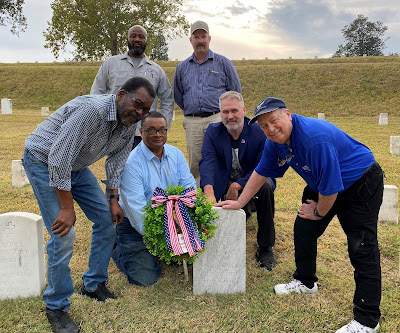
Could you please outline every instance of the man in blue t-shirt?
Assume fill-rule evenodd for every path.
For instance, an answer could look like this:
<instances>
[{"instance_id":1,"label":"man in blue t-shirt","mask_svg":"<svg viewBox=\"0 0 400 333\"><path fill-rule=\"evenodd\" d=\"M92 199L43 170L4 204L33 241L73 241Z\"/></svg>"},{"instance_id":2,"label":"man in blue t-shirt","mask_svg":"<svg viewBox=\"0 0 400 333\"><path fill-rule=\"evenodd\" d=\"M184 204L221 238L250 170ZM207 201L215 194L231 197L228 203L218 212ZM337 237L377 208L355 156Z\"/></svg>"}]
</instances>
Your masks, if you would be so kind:
<instances>
[{"instance_id":1,"label":"man in blue t-shirt","mask_svg":"<svg viewBox=\"0 0 400 333\"><path fill-rule=\"evenodd\" d=\"M258 122L268 139L265 144L262 158L246 185L237 201L226 201L215 205L230 209L241 209L265 181L266 177L282 177L288 168L291 167L308 183L303 192L302 205L295 220L294 237L296 270L293 276L294 280L286 284L278 284L274 288L276 294L288 294L292 292L314 294L318 291L316 271L317 241L336 214L347 237L349 256L354 269L356 288L354 299L354 320L337 331L337 333L352 332L378 332L379 327L381 290L381 279L380 256L377 238L377 221L383 195L383 172L369 148L357 141L329 122L292 114L281 99L269 97L259 103L255 110L255 116L249 123Z\"/></svg>"}]
</instances>

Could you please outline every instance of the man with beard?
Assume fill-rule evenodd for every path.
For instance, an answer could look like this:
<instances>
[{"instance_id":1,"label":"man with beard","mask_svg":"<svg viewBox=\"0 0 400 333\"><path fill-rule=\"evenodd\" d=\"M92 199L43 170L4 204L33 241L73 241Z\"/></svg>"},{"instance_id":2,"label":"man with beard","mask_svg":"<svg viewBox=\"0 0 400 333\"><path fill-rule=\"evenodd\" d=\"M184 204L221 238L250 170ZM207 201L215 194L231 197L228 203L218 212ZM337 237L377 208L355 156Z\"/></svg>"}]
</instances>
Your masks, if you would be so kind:
<instances>
[{"instance_id":1,"label":"man with beard","mask_svg":"<svg viewBox=\"0 0 400 333\"><path fill-rule=\"evenodd\" d=\"M183 110L184 114L183 126L186 133L186 143L189 160L189 166L198 186L200 181L199 164L201 157L201 148L203 144L204 133L210 123L220 122L218 99L224 93L231 90L236 91L241 93L241 86L239 78L232 62L224 56L212 52L209 48L210 38L208 25L202 21L197 21L191 25L191 35L189 39L192 45L194 52L191 56L182 62L177 66L174 78L174 98L177 105Z\"/></svg>"},{"instance_id":2,"label":"man with beard","mask_svg":"<svg viewBox=\"0 0 400 333\"><path fill-rule=\"evenodd\" d=\"M69 263L73 253L75 234L74 226L76 218L74 200L78 203L89 220L93 222L91 246L87 271L83 275L83 285L78 292L100 301L115 298L106 286L108 275L107 270L115 240L115 224L123 221L124 213L118 202L118 189L123 168L132 146L136 124L150 109L155 97L154 87L147 79L136 77L127 81L116 95L88 95L75 98L60 108L39 125L26 141L23 162L26 172L39 205L43 220L50 237L47 243L47 275L48 285L43 295L43 299L46 304L46 314L54 332L78 332L79 328L67 313L71 304L69 298L75 291L71 277ZM94 174L90 170L88 166L105 157L105 167L111 195L108 202Z\"/></svg>"},{"instance_id":3,"label":"man with beard","mask_svg":"<svg viewBox=\"0 0 400 333\"><path fill-rule=\"evenodd\" d=\"M128 30L127 43L129 49L127 53L110 57L104 61L99 70L93 83L91 90L91 94L115 94L129 78L137 76L143 77L149 80L153 85L160 100L160 107L159 112L163 114L167 120L169 129L173 116L173 106L172 89L165 72L161 67L152 61L144 54L147 44L147 32L141 25L135 25ZM135 142L133 148L142 140L139 132L140 124L139 122L135 135ZM149 112L157 110L158 100L156 97Z\"/></svg>"},{"instance_id":4,"label":"man with beard","mask_svg":"<svg viewBox=\"0 0 400 333\"><path fill-rule=\"evenodd\" d=\"M240 194L261 158L266 137L258 125L248 126L249 118L245 117L246 111L242 95L234 91L228 91L219 97L220 115L222 122L210 124L205 133L203 146L201 152L202 156L199 167L200 171L200 183L209 201L219 201L220 199L237 200ZM270 271L276 266L276 260L272 250L275 242L274 215L274 199L275 179L266 178L258 192L244 208L247 218L252 214L254 205L257 212L258 231L257 235L258 249L256 253L256 257L261 267Z\"/></svg>"}]
</instances>

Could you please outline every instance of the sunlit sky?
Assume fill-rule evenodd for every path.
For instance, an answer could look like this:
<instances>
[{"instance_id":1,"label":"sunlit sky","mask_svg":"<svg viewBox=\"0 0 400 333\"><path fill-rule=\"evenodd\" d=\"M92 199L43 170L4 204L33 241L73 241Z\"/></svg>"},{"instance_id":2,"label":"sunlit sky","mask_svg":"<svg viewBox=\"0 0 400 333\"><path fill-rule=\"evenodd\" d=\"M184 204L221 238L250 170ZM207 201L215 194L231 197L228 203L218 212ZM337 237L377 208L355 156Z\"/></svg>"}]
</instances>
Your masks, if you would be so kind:
<instances>
[{"instance_id":1,"label":"sunlit sky","mask_svg":"<svg viewBox=\"0 0 400 333\"><path fill-rule=\"evenodd\" d=\"M368 17L371 22L382 21L388 28L385 37L389 37L383 54L400 53L400 0L278 0L273 1L261 0L254 0L250 2L242 0L183 0L182 12L190 23L201 19L209 24L211 39L210 48L215 52L222 54L231 59L252 59L310 58L326 58L331 56L344 41L341 30L346 25L350 24L360 13ZM8 63L17 62L51 62L55 60L49 49L44 48L44 39L43 34L52 15L50 4L53 0L26 0L23 12L27 19L28 27L19 37L11 34L9 26L0 27L0 62ZM169 58L183 60L193 52L187 35L169 42ZM57 60L61 61L71 59L71 52L64 52Z\"/></svg>"}]
</instances>

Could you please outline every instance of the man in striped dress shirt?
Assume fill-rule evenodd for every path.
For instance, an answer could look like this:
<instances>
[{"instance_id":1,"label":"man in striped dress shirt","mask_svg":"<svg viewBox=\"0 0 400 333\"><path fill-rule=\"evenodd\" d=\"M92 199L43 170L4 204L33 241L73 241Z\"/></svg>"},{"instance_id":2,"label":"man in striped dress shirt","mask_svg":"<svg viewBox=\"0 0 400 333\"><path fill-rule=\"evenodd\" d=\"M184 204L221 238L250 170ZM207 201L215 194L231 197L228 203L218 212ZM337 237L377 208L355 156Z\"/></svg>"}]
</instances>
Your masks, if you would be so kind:
<instances>
[{"instance_id":1,"label":"man in striped dress shirt","mask_svg":"<svg viewBox=\"0 0 400 333\"><path fill-rule=\"evenodd\" d=\"M105 287L108 276L107 270L115 238L115 223L120 223L124 215L118 203L118 189L123 168L132 146L137 122L148 112L155 98L155 92L151 83L145 78L135 77L125 83L116 95L88 95L78 97L65 104L44 121L26 140L23 162L27 174L38 202L45 225L50 235L47 245L47 272L48 286L43 295L46 306L46 314L54 332L78 332L79 328L67 313L70 306L69 297L73 294L74 289L70 273L69 262L72 256L75 237L74 225L76 218L73 200L77 202L88 218L93 222L91 248L87 270L83 275L83 285L78 292L100 301L116 297ZM105 156L107 156L105 164L108 185L111 189L110 203L108 202L95 176L87 167Z\"/></svg>"}]
</instances>

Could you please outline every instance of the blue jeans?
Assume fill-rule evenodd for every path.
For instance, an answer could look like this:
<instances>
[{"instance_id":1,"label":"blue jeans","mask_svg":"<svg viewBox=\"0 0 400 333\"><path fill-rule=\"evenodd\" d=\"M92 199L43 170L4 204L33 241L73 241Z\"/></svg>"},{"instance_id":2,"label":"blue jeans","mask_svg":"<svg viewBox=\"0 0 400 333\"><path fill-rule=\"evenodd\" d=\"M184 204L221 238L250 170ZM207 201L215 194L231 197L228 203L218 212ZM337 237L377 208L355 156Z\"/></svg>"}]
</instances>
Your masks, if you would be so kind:
<instances>
[{"instance_id":1,"label":"blue jeans","mask_svg":"<svg viewBox=\"0 0 400 333\"><path fill-rule=\"evenodd\" d=\"M112 257L119 269L127 276L129 283L136 285L147 286L154 284L160 276L161 268L156 261L156 257L149 252L143 241L143 236L136 231L131 225L128 219L124 218L122 223L117 226L117 246L112 253Z\"/></svg>"},{"instance_id":2,"label":"blue jeans","mask_svg":"<svg viewBox=\"0 0 400 333\"><path fill-rule=\"evenodd\" d=\"M68 234L62 237L52 233L51 226L56 219L60 210L60 205L56 191L54 187L49 186L49 178L48 165L34 157L30 152L25 149L23 163L26 172L39 205L43 220L50 237L47 243L47 273L48 285L43 295L43 299L48 308L67 311L70 306L69 297L73 294L74 289L70 273L69 263L72 256L75 237L75 230L73 226ZM115 225L113 224L109 204L96 178L88 167L80 171L71 173L71 190L73 198L79 205L88 218L93 222L91 248L89 259L89 269L83 274L83 280L85 287L88 291L95 291L99 283L108 279L107 271L115 238Z\"/></svg>"}]
</instances>

